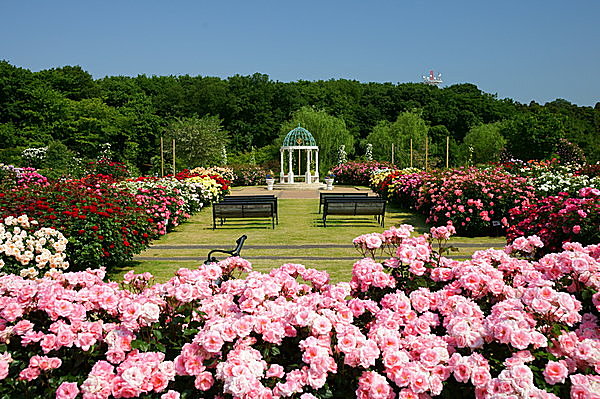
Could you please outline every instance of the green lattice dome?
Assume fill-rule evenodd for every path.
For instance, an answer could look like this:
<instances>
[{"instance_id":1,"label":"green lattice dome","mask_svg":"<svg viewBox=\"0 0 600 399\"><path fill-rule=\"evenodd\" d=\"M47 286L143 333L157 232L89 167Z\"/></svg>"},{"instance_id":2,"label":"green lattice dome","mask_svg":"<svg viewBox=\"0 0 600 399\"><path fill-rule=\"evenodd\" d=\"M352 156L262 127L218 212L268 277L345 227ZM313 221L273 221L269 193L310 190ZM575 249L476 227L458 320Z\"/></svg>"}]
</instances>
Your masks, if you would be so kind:
<instances>
[{"instance_id":1,"label":"green lattice dome","mask_svg":"<svg viewBox=\"0 0 600 399\"><path fill-rule=\"evenodd\" d=\"M314 138L310 132L299 125L299 126L291 130L286 136L283 142L283 147L302 146L316 146L316 142Z\"/></svg>"}]
</instances>

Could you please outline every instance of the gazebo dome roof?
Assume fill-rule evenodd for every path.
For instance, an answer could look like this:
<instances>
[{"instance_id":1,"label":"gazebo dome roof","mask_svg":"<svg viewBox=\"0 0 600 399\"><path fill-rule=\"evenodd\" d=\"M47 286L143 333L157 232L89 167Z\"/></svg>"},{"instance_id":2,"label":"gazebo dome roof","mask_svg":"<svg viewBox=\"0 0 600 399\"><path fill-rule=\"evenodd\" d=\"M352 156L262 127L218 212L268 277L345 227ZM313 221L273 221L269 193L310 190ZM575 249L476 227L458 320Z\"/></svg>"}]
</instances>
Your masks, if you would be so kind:
<instances>
[{"instance_id":1,"label":"gazebo dome roof","mask_svg":"<svg viewBox=\"0 0 600 399\"><path fill-rule=\"evenodd\" d=\"M311 133L307 129L302 128L299 123L298 127L297 127L288 132L288 133L284 139L283 144L284 147L311 146L316 146L316 142L314 138Z\"/></svg>"}]
</instances>

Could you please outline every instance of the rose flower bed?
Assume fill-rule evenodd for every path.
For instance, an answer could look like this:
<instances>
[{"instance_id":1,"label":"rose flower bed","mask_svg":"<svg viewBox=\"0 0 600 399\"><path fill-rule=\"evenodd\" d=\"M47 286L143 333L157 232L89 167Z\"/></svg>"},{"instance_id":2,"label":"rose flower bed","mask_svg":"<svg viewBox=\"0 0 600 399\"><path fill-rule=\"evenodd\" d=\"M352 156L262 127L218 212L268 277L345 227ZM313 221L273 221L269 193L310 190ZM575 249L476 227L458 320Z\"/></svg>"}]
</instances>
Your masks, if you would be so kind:
<instances>
[{"instance_id":1,"label":"rose flower bed","mask_svg":"<svg viewBox=\"0 0 600 399\"><path fill-rule=\"evenodd\" d=\"M417 199L419 195L419 191L424 182L424 180L431 176L426 172L413 169L405 169L401 170L383 170L372 175L370 185L373 191L377 193L381 196L408 209L415 209Z\"/></svg>"},{"instance_id":2,"label":"rose flower bed","mask_svg":"<svg viewBox=\"0 0 600 399\"><path fill-rule=\"evenodd\" d=\"M218 175L207 176L185 171L174 177L156 178L142 178L131 180L120 180L113 175L89 175L79 180L44 181L40 179L28 180L31 184L13 187L0 193L0 218L26 216L36 220L40 226L57 229L69 240L67 252L71 270L83 270L87 268L109 267L121 265L146 248L151 240L168 231L210 202L217 200L228 192L229 183ZM115 168L124 173L119 163L104 162L106 167Z\"/></svg>"},{"instance_id":3,"label":"rose flower bed","mask_svg":"<svg viewBox=\"0 0 600 399\"><path fill-rule=\"evenodd\" d=\"M383 172L372 177L371 188L380 195L407 208L415 209L427 217L427 223L440 224L451 222L462 235L493 235L501 233L506 225L509 210L524 201L534 199L534 190L526 178L514 176L500 169L458 168L454 169L407 173L400 171Z\"/></svg>"},{"instance_id":4,"label":"rose flower bed","mask_svg":"<svg viewBox=\"0 0 600 399\"><path fill-rule=\"evenodd\" d=\"M541 245L538 238L524 239L505 250L477 251L469 261L445 259L445 242L454 230L452 225L431 229L431 234L411 238L412 226L404 226L359 237L353 243L366 257L354 264L352 281L330 285L327 273L288 263L266 274L251 271L251 264L240 258L231 258L193 270L181 269L165 284L149 285L151 276L128 273L122 285L103 281L103 270L58 274L32 281L11 274L0 278L0 395L22 394L34 398L193 398L197 397L268 398L427 398L431 396L492 398L527 397L554 398L592 398L598 395L600 363L600 328L598 321L600 302L600 245L567 244L563 252L549 254L535 262L507 252L516 251L528 257L528 251ZM233 278L239 272L247 273L244 278ZM387 258L380 264L376 256ZM431 249L435 240L439 250Z\"/></svg>"},{"instance_id":5,"label":"rose flower bed","mask_svg":"<svg viewBox=\"0 0 600 399\"><path fill-rule=\"evenodd\" d=\"M217 175L208 176L190 172L186 170L174 176L167 176L163 178L151 177L143 177L122 181L116 186L125 188L135 196L137 205L143 207L146 211L156 222L156 233L160 235L165 234L181 222L200 210L207 204L217 201L229 192L229 182Z\"/></svg>"},{"instance_id":6,"label":"rose flower bed","mask_svg":"<svg viewBox=\"0 0 600 399\"><path fill-rule=\"evenodd\" d=\"M57 230L45 227L38 228L38 222L30 219L25 214L16 218L8 216L0 226L0 274L18 274L24 277L35 278L42 275L51 270L65 270L69 267L65 251L68 240Z\"/></svg>"},{"instance_id":7,"label":"rose flower bed","mask_svg":"<svg viewBox=\"0 0 600 399\"><path fill-rule=\"evenodd\" d=\"M368 162L350 161L335 166L330 170L335 177L335 182L338 184L349 184L369 186L372 173L381 169L387 169L392 168L391 164L386 162L372 161Z\"/></svg>"},{"instance_id":8,"label":"rose flower bed","mask_svg":"<svg viewBox=\"0 0 600 399\"><path fill-rule=\"evenodd\" d=\"M134 196L125 190L118 190L109 185L90 185L83 181L55 181L48 185L25 188L18 188L0 193L0 206L2 219L26 215L36 220L41 227L53 228L61 232L69 240L67 253L70 267L75 270L83 270L88 267L96 268L103 266L109 267L121 264L143 250L151 239L156 237L154 226L155 221L147 215L145 210L137 204Z\"/></svg>"},{"instance_id":9,"label":"rose flower bed","mask_svg":"<svg viewBox=\"0 0 600 399\"><path fill-rule=\"evenodd\" d=\"M419 197L415 208L427 216L427 222L434 224L444 224L449 221L453 223L461 234L476 235L497 234L502 231L500 224L507 226L508 211L522 202L534 198L534 190L528 183L527 179L513 176L497 169L459 168L450 170L431 172L430 177L424 179L423 185L419 190ZM494 228L492 221L496 221L498 228Z\"/></svg>"},{"instance_id":10,"label":"rose flower bed","mask_svg":"<svg viewBox=\"0 0 600 399\"><path fill-rule=\"evenodd\" d=\"M511 242L519 237L535 235L539 237L545 246L538 251L538 255L560 250L565 242L579 242L585 244L600 243L600 190L588 187L580 190L577 196L572 196L566 193L558 195L532 200L524 203L520 206L510 210L510 227L507 231L507 241Z\"/></svg>"}]
</instances>

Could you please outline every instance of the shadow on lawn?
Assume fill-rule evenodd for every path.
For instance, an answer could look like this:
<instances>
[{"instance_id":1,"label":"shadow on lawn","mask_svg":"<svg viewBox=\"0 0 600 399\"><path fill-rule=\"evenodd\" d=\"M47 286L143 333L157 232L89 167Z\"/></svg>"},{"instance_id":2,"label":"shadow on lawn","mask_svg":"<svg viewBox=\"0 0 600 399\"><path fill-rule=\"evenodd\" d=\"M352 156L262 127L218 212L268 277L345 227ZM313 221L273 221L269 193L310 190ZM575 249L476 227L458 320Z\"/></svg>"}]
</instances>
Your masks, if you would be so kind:
<instances>
[{"instance_id":1,"label":"shadow on lawn","mask_svg":"<svg viewBox=\"0 0 600 399\"><path fill-rule=\"evenodd\" d=\"M376 219L372 218L359 218L355 217L347 218L343 218L343 215L338 218L334 219L328 218L326 223L328 224L326 228L345 227L358 227L373 226L371 227L382 229L381 225L379 223ZM313 220L313 227L324 228L323 222L322 218L318 218Z\"/></svg>"},{"instance_id":2,"label":"shadow on lawn","mask_svg":"<svg viewBox=\"0 0 600 399\"><path fill-rule=\"evenodd\" d=\"M110 268L107 272L107 277L113 281L120 282L122 281L122 276L126 273L131 270L138 270L142 266L142 262L133 260L125 262L121 265Z\"/></svg>"},{"instance_id":3,"label":"shadow on lawn","mask_svg":"<svg viewBox=\"0 0 600 399\"><path fill-rule=\"evenodd\" d=\"M258 221L246 220L240 221L242 220L234 220L236 221L229 220L225 221L223 225L220 224L220 222L217 222L216 227L217 230L223 229L227 230L238 229L264 229L273 230L272 222L263 220ZM213 226L211 222L210 226L207 226L203 229L208 230L213 230ZM275 229L278 227L275 225Z\"/></svg>"},{"instance_id":4,"label":"shadow on lawn","mask_svg":"<svg viewBox=\"0 0 600 399\"><path fill-rule=\"evenodd\" d=\"M388 204L386 212L386 225L392 225L397 226L403 224L408 224L413 226L416 232L422 234L428 232L430 227L425 223L426 217L411 210L405 208L401 208L397 206Z\"/></svg>"}]
</instances>

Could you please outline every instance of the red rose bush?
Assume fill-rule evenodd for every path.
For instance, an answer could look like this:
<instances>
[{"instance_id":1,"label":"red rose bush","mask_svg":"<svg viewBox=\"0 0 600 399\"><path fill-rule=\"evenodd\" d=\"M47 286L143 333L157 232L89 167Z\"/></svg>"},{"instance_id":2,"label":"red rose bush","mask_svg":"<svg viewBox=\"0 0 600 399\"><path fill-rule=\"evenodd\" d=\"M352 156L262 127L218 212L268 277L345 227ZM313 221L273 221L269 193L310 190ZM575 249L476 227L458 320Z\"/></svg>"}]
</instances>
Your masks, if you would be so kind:
<instances>
[{"instance_id":1,"label":"red rose bush","mask_svg":"<svg viewBox=\"0 0 600 399\"><path fill-rule=\"evenodd\" d=\"M577 195L573 196L563 192L558 195L533 199L525 202L519 206L510 210L510 227L507 231L507 242L512 242L522 237L533 235L539 236L545 246L536 252L540 256L546 253L559 251L566 242L579 242L585 244L591 244L600 242L600 191L596 188L589 187L580 189Z\"/></svg>"},{"instance_id":2,"label":"red rose bush","mask_svg":"<svg viewBox=\"0 0 600 399\"><path fill-rule=\"evenodd\" d=\"M330 284L327 273L295 264L286 264L265 274L252 271L248 261L237 257L191 269L181 269L167 283L151 285L151 275L127 273L122 286L103 280L103 269L51 275L33 281L11 274L0 278L0 395L23 391L31 397L89 398L152 397L313 398L344 397L373 398L427 398L432 396L493 398L510 397L576 398L597 396L600 382L600 327L597 321L600 307L600 246L568 243L562 250L532 261L531 252L542 245L538 237L523 238L505 250L478 251L466 262L446 258L446 241L455 229L451 223L414 238L411 225L356 237L353 245L366 256L354 264L352 281Z\"/></svg>"}]
</instances>

